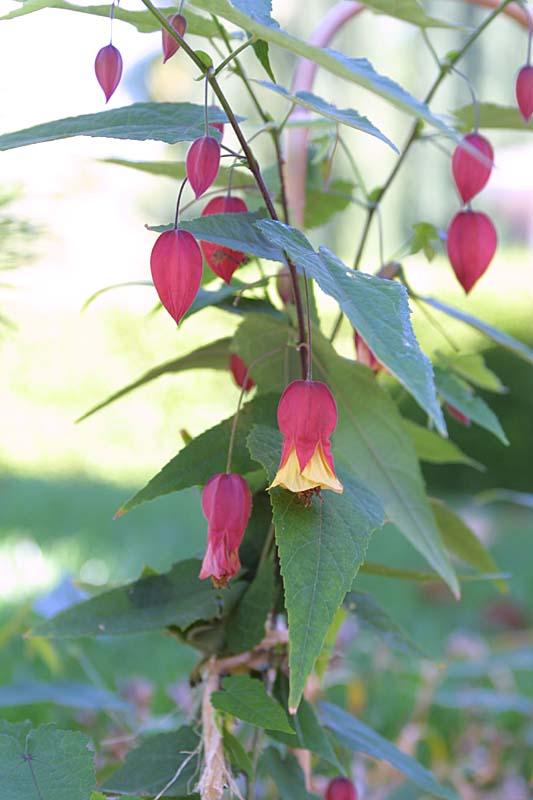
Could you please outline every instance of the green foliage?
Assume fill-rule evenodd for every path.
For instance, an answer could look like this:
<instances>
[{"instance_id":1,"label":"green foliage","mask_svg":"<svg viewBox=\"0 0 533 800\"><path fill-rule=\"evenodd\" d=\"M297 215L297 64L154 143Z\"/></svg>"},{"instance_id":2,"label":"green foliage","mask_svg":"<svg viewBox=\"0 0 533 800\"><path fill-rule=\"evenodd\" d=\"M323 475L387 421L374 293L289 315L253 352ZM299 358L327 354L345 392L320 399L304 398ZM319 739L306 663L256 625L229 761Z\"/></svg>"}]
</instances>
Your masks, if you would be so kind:
<instances>
[{"instance_id":1,"label":"green foliage","mask_svg":"<svg viewBox=\"0 0 533 800\"><path fill-rule=\"evenodd\" d=\"M517 107L515 106L510 107L502 106L492 103L477 103L475 107L471 104L467 105L455 110L454 114L458 122L460 129L467 132L478 126L483 129L495 129L518 130L524 133L532 131L531 127L526 124Z\"/></svg>"},{"instance_id":2,"label":"green foliage","mask_svg":"<svg viewBox=\"0 0 533 800\"><path fill-rule=\"evenodd\" d=\"M339 473L344 489L343 495L314 498L307 508L294 494L278 488L271 492L274 524L283 580L289 627L290 709L293 714L300 701L306 680L323 646L326 634L336 610L351 586L365 555L370 536L384 521L383 511L377 498L351 475ZM274 477L281 451L281 441L278 432L258 425L252 431L248 440L252 456L263 464L270 478Z\"/></svg>"},{"instance_id":3,"label":"green foliage","mask_svg":"<svg viewBox=\"0 0 533 800\"><path fill-rule=\"evenodd\" d=\"M4 708L22 705L32 705L38 703L53 703L57 705L87 710L130 711L130 704L106 689L87 684L76 683L68 681L59 681L47 683L36 681L17 681L16 683L0 685L0 707Z\"/></svg>"},{"instance_id":4,"label":"green foliage","mask_svg":"<svg viewBox=\"0 0 533 800\"><path fill-rule=\"evenodd\" d=\"M306 791L304 775L294 755L290 754L283 755L277 750L269 746L262 754L260 764L260 770L273 781L279 792L279 796L286 800L317 800L317 796Z\"/></svg>"},{"instance_id":5,"label":"green foliage","mask_svg":"<svg viewBox=\"0 0 533 800\"><path fill-rule=\"evenodd\" d=\"M168 573L160 574L150 572L132 583L109 591L69 608L41 624L34 631L35 635L58 638L88 636L129 634L147 630L160 629L170 625L185 629L198 620L209 620L219 616L220 601L219 594L209 583L198 579L200 562L194 559L177 563Z\"/></svg>"},{"instance_id":6,"label":"green foliage","mask_svg":"<svg viewBox=\"0 0 533 800\"><path fill-rule=\"evenodd\" d=\"M470 386L464 381L449 371L435 366L435 380L438 391L445 401L456 408L464 415L495 435L504 444L509 444L508 440L496 416L488 406L480 397L476 396Z\"/></svg>"},{"instance_id":7,"label":"green foliage","mask_svg":"<svg viewBox=\"0 0 533 800\"><path fill-rule=\"evenodd\" d=\"M258 60L271 80L275 83L276 79L270 62L269 53L269 46L267 42L260 39L254 39L252 44L253 50Z\"/></svg>"},{"instance_id":8,"label":"green foliage","mask_svg":"<svg viewBox=\"0 0 533 800\"><path fill-rule=\"evenodd\" d=\"M468 465L476 469L483 470L483 466L462 452L460 448L449 439L445 439L434 432L415 423L410 420L404 419L402 423L405 430L412 442L417 456L421 461L436 464L456 463Z\"/></svg>"},{"instance_id":9,"label":"green foliage","mask_svg":"<svg viewBox=\"0 0 533 800\"><path fill-rule=\"evenodd\" d=\"M385 14L423 28L456 28L457 26L451 23L429 16L425 11L421 2L417 0L363 0L363 4L371 10L379 14Z\"/></svg>"},{"instance_id":10,"label":"green foliage","mask_svg":"<svg viewBox=\"0 0 533 800\"><path fill-rule=\"evenodd\" d=\"M264 638L267 615L272 607L275 584L273 566L270 559L266 559L259 568L253 580L249 585L235 611L228 621L227 645L230 652L238 653L254 648Z\"/></svg>"},{"instance_id":11,"label":"green foliage","mask_svg":"<svg viewBox=\"0 0 533 800\"><path fill-rule=\"evenodd\" d=\"M190 796L197 779L199 764L199 736L189 727L182 727L176 731L158 734L145 739L142 743L127 755L124 765L118 768L105 782L102 787L103 791L110 794L137 794L143 797L152 797L168 786L162 797L175 797Z\"/></svg>"},{"instance_id":12,"label":"green foliage","mask_svg":"<svg viewBox=\"0 0 533 800\"><path fill-rule=\"evenodd\" d=\"M265 687L261 681L245 675L226 677L222 683L222 691L216 691L211 696L211 702L214 708L261 728L291 733L293 729L283 708L274 698L267 694Z\"/></svg>"},{"instance_id":13,"label":"green foliage","mask_svg":"<svg viewBox=\"0 0 533 800\"><path fill-rule=\"evenodd\" d=\"M88 737L79 732L58 730L54 725L42 726L31 731L31 725L23 723L15 725L2 722L0 729L0 794L3 800L86 800L95 785L93 755L89 748L90 743Z\"/></svg>"},{"instance_id":14,"label":"green foliage","mask_svg":"<svg viewBox=\"0 0 533 800\"><path fill-rule=\"evenodd\" d=\"M189 103L153 103L147 102L134 104L126 107L57 120L0 136L0 151L27 146L33 144L80 136L98 137L137 140L156 140L171 144L184 141L192 141L204 134L204 111L202 106ZM228 121L225 114L212 106L209 110L209 119L211 123ZM217 131L213 128L213 135L217 135Z\"/></svg>"}]
</instances>

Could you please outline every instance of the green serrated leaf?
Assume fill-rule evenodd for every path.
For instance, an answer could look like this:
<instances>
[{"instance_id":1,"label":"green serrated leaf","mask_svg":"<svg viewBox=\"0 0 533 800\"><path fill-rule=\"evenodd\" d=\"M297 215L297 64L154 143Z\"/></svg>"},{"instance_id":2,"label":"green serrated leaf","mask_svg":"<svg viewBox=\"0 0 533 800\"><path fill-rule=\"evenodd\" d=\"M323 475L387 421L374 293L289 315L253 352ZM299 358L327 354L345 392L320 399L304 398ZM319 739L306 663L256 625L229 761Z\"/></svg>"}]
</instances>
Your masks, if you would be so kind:
<instances>
[{"instance_id":1,"label":"green serrated leaf","mask_svg":"<svg viewBox=\"0 0 533 800\"><path fill-rule=\"evenodd\" d=\"M306 202L304 214L304 228L312 229L326 224L334 216L345 209L352 203L353 191L353 183L343 180L334 180L326 187L308 185L306 189Z\"/></svg>"},{"instance_id":2,"label":"green serrated leaf","mask_svg":"<svg viewBox=\"0 0 533 800\"><path fill-rule=\"evenodd\" d=\"M102 787L103 791L110 794L136 794L142 797L153 797L170 784L162 797L189 797L198 777L200 754L200 741L198 735L192 728L184 726L175 731L155 735L146 739L126 756L125 763L106 780ZM194 795L195 800L199 800L198 796Z\"/></svg>"},{"instance_id":3,"label":"green serrated leaf","mask_svg":"<svg viewBox=\"0 0 533 800\"><path fill-rule=\"evenodd\" d=\"M268 238L288 253L300 270L305 270L314 278L325 293L335 298L350 321L363 337L376 356L413 396L424 410L433 418L438 429L445 435L446 428L435 392L431 363L421 351L412 329L407 293L404 287L397 282L379 278L349 269L332 253L323 247L316 253L304 235L295 229L278 222L264 220L255 224Z\"/></svg>"},{"instance_id":4,"label":"green serrated leaf","mask_svg":"<svg viewBox=\"0 0 533 800\"><path fill-rule=\"evenodd\" d=\"M234 772L241 772L245 774L250 782L254 780L254 770L252 761L239 740L228 731L225 727L223 733L223 739L224 751L232 766Z\"/></svg>"},{"instance_id":5,"label":"green serrated leaf","mask_svg":"<svg viewBox=\"0 0 533 800\"><path fill-rule=\"evenodd\" d=\"M507 391L506 387L502 383L497 375L491 370L486 365L482 354L478 353L470 354L456 354L448 356L443 360L446 366L452 370L469 383L485 390L501 394Z\"/></svg>"},{"instance_id":6,"label":"green serrated leaf","mask_svg":"<svg viewBox=\"0 0 533 800\"><path fill-rule=\"evenodd\" d=\"M432 499L432 508L444 543L450 552L467 564L480 572L489 573L499 573L499 567L490 553L466 523L451 509L439 500ZM499 580L498 586L501 591L507 591L506 582Z\"/></svg>"},{"instance_id":7,"label":"green serrated leaf","mask_svg":"<svg viewBox=\"0 0 533 800\"><path fill-rule=\"evenodd\" d=\"M472 130L477 127L484 129L498 129L519 130L523 132L531 132L533 128L525 122L516 106L508 107L502 106L492 103L478 103L475 107L471 104L461 107L453 112L456 119L461 130L467 132Z\"/></svg>"},{"instance_id":8,"label":"green serrated leaf","mask_svg":"<svg viewBox=\"0 0 533 800\"><path fill-rule=\"evenodd\" d=\"M163 375L175 373L192 369L210 369L227 370L229 361L229 344L232 339L224 338L211 343L177 359L165 362L151 369L135 381L114 393L82 415L76 422L81 422L95 413L140 387Z\"/></svg>"},{"instance_id":9,"label":"green serrated leaf","mask_svg":"<svg viewBox=\"0 0 533 800\"><path fill-rule=\"evenodd\" d=\"M439 300L429 297L419 297L420 300L442 312L472 327L497 344L512 352L519 357L533 365L533 350L522 342L467 313L453 307Z\"/></svg>"},{"instance_id":10,"label":"green serrated leaf","mask_svg":"<svg viewBox=\"0 0 533 800\"><path fill-rule=\"evenodd\" d=\"M462 463L484 472L484 466L468 456L454 443L450 439L445 439L435 432L406 419L402 421L404 429L410 438L419 459L424 462L436 464Z\"/></svg>"},{"instance_id":11,"label":"green serrated leaf","mask_svg":"<svg viewBox=\"0 0 533 800\"><path fill-rule=\"evenodd\" d=\"M345 491L341 496L326 492L319 498L313 498L310 507L305 507L293 493L280 489L271 490L274 523L284 587L289 629L289 659L290 681L289 709L294 714L300 701L306 681L322 648L328 628L352 583L364 558L371 534L384 523L384 514L379 500L349 473L339 473ZM277 431L261 426L254 426L248 440L250 451L255 459L261 462L272 480L278 464L281 451L281 437Z\"/></svg>"},{"instance_id":12,"label":"green serrated leaf","mask_svg":"<svg viewBox=\"0 0 533 800\"><path fill-rule=\"evenodd\" d=\"M255 39L252 43L253 50L258 60L271 80L275 83L276 81L271 65L269 55L269 45L265 40L259 39Z\"/></svg>"},{"instance_id":13,"label":"green serrated leaf","mask_svg":"<svg viewBox=\"0 0 533 800\"><path fill-rule=\"evenodd\" d=\"M385 761L399 771L421 789L433 796L447 800L458 800L456 793L438 783L433 774L411 757L401 751L393 744L382 737L369 727L339 707L330 703L319 703L319 715L323 724L331 730L341 745L358 753L362 753L379 760Z\"/></svg>"},{"instance_id":14,"label":"green serrated leaf","mask_svg":"<svg viewBox=\"0 0 533 800\"><path fill-rule=\"evenodd\" d=\"M393 142L366 118L353 109L340 109L316 95L307 91L302 91L294 93L290 92L280 85L266 81L255 81L260 85L281 96L290 102L332 120L337 123L345 125L380 139L398 153L398 149Z\"/></svg>"},{"instance_id":15,"label":"green serrated leaf","mask_svg":"<svg viewBox=\"0 0 533 800\"><path fill-rule=\"evenodd\" d=\"M293 729L282 706L272 697L268 695L262 682L246 675L228 676L222 681L222 691L216 691L211 696L211 702L214 708L258 727L270 730L277 730L292 733Z\"/></svg>"},{"instance_id":16,"label":"green serrated leaf","mask_svg":"<svg viewBox=\"0 0 533 800\"><path fill-rule=\"evenodd\" d=\"M192 0L193 5L225 19L259 38L312 61L337 76L357 84L382 97L412 116L423 118L430 124L452 136L456 135L441 118L433 114L425 104L416 99L391 79L377 73L367 59L359 58L350 58L332 49L317 47L285 32L270 15L270 9L264 8L258 13L254 10L257 3L251 4L248 0L239 2L227 0Z\"/></svg>"},{"instance_id":17,"label":"green serrated leaf","mask_svg":"<svg viewBox=\"0 0 533 800\"><path fill-rule=\"evenodd\" d=\"M116 516L121 516L142 503L155 499L160 496L194 486L205 484L214 473L226 471L227 450L233 421L232 416L194 439L183 449L155 476L138 492L119 509ZM253 424L274 424L278 396L265 394L245 404L241 410L235 438L232 459L232 469L242 475L257 469L257 465L250 458L246 445L246 438Z\"/></svg>"},{"instance_id":18,"label":"green serrated leaf","mask_svg":"<svg viewBox=\"0 0 533 800\"><path fill-rule=\"evenodd\" d=\"M169 144L185 141L191 141L203 135L205 131L203 106L189 103L156 103L146 102L115 109L52 121L0 136L0 151L51 141L79 136L99 137L119 139L162 141ZM214 106L208 109L210 123L227 122L226 115Z\"/></svg>"},{"instance_id":19,"label":"green serrated leaf","mask_svg":"<svg viewBox=\"0 0 533 800\"><path fill-rule=\"evenodd\" d=\"M485 402L480 397L476 396L468 384L452 373L435 365L435 382L439 393L444 400L480 426L494 434L503 444L508 445L508 440L496 416Z\"/></svg>"},{"instance_id":20,"label":"green serrated leaf","mask_svg":"<svg viewBox=\"0 0 533 800\"><path fill-rule=\"evenodd\" d=\"M264 638L267 616L272 607L274 587L274 576L273 567L270 559L266 559L248 587L234 613L227 623L227 645L230 652L235 653L241 653L253 648Z\"/></svg>"},{"instance_id":21,"label":"green serrated leaf","mask_svg":"<svg viewBox=\"0 0 533 800\"><path fill-rule=\"evenodd\" d=\"M28 732L23 743L19 737L20 729L14 728L15 735L10 735L9 728L3 728L0 734L0 795L3 800L86 800L96 784L93 755L89 747L91 742L87 736L79 732L59 730L52 725L45 725Z\"/></svg>"},{"instance_id":22,"label":"green serrated leaf","mask_svg":"<svg viewBox=\"0 0 533 800\"><path fill-rule=\"evenodd\" d=\"M425 655L419 647L403 629L393 621L370 594L356 591L350 591L344 601L344 607L356 616L358 623L365 629L378 635L379 639L387 644L390 648L405 654L414 655L419 657Z\"/></svg>"},{"instance_id":23,"label":"green serrated leaf","mask_svg":"<svg viewBox=\"0 0 533 800\"><path fill-rule=\"evenodd\" d=\"M197 620L208 620L219 616L220 592L214 589L208 581L200 581L198 577L201 564L195 558L175 564L167 574L147 575L129 584L109 591L69 608L37 626L33 631L34 635L57 638L84 636L113 635L127 634L156 629L163 629L170 624L184 630Z\"/></svg>"},{"instance_id":24,"label":"green serrated leaf","mask_svg":"<svg viewBox=\"0 0 533 800\"><path fill-rule=\"evenodd\" d=\"M434 17L428 16L421 3L416 0L362 0L363 4L375 13L390 16L412 24L422 28L458 28L459 26Z\"/></svg>"},{"instance_id":25,"label":"green serrated leaf","mask_svg":"<svg viewBox=\"0 0 533 800\"><path fill-rule=\"evenodd\" d=\"M435 247L440 241L439 231L433 224L425 222L420 222L412 225L413 232L410 245L410 254L416 254L422 250L428 261L432 261L436 253Z\"/></svg>"},{"instance_id":26,"label":"green serrated leaf","mask_svg":"<svg viewBox=\"0 0 533 800\"><path fill-rule=\"evenodd\" d=\"M301 749L308 750L328 762L342 773L343 768L335 752L330 739L318 720L313 706L303 698L297 712L292 718L296 733L291 734L269 731L269 736L275 740L280 742L293 749Z\"/></svg>"}]
</instances>

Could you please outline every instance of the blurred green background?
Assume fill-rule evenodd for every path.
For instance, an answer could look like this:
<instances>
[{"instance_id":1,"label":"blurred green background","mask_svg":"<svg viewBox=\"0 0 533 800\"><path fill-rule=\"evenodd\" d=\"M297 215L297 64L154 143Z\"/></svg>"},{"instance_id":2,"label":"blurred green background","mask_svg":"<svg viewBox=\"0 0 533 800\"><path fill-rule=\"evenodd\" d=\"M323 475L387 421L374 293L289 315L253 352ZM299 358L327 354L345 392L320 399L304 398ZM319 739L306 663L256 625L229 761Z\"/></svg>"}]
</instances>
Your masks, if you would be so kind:
<instances>
[{"instance_id":1,"label":"blurred green background","mask_svg":"<svg viewBox=\"0 0 533 800\"><path fill-rule=\"evenodd\" d=\"M0 208L0 313L16 325L0 328L0 685L23 680L74 679L125 692L140 676L154 685L153 724L163 726L180 716L174 688L194 663L194 652L162 636L56 644L20 637L32 618L32 602L69 576L90 592L137 576L146 564L163 571L180 558L202 554L206 534L196 489L164 498L113 522L114 511L182 447L181 429L195 435L234 411L239 394L228 373L196 371L160 379L76 426L74 420L96 403L151 367L235 330L236 317L207 309L176 329L164 314L150 314L156 296L151 288L130 287L106 294L82 313L82 301L100 287L126 280L147 280L152 235L142 226L169 221L177 187L170 181L102 163L105 157L182 159L185 147L167 148L155 143L73 140L2 154L2 191L15 198ZM448 337L466 352L482 352L509 392L486 397L510 438L509 449L475 426L466 430L450 419L450 435L470 456L486 466L485 473L465 467L423 467L430 495L449 499L491 549L501 569L511 574L509 595L499 595L492 584L467 584L460 605L436 589L366 576L360 578L361 591L370 590L436 661L454 657L454 646L463 635L470 644L458 649L460 659L486 655L487 646L533 653L530 625L533 594L532 422L533 369L464 326L440 316ZM533 346L532 307L533 142L530 129L521 133L491 132L497 166L490 185L474 204L494 217L501 241L494 264L466 300L442 254L430 264L417 255L403 262L411 286L464 309ZM63 116L97 110L103 107L91 72L94 53L108 33L106 21L47 10L0 26L0 47L22 70L18 87L3 74L0 85L7 92L0 119L4 131ZM408 237L411 224L423 220L444 229L458 205L449 170L449 157L428 141L416 145L382 211L384 254L391 257ZM366 12L340 35L334 45L350 55L368 57L375 67L422 96L435 70L418 30L408 25ZM141 35L118 22L114 39L125 55L125 80L112 102L116 107L138 99L201 101L201 91L184 57L161 67L157 36ZM425 679L419 664L385 660L385 672L375 672L376 652L362 645L350 659L355 690L363 678L360 711L386 735L397 736ZM526 55L524 30L503 19L488 32L461 65L481 99L512 105L514 74ZM381 101L319 73L316 93L366 114L398 144L410 121ZM42 705L0 708L1 716L83 725L105 737L134 723ZM353 205L331 223L310 233L314 243L325 243L348 262L352 259L363 211ZM350 131L345 137L370 186L378 185L396 158L379 143ZM274 2L274 14L301 37L309 34L330 3ZM392 531L385 529L374 541L368 558L395 566L422 567L415 552ZM461 2L425 2L428 12L470 26L485 13ZM450 353L450 342L414 307L414 324L426 352ZM468 87L459 76L450 77L434 104L444 114L470 101ZM471 496L494 486L529 494L530 507L507 504L480 505ZM253 119L253 112L235 77L226 79L225 88L238 112ZM533 684L525 672L507 670L508 690L533 698ZM440 710L448 741L473 710ZM278 82L288 86L294 63L273 49L272 62ZM457 47L462 33L429 32L439 54ZM506 729L531 742L533 731L511 710ZM336 312L327 298L318 297L323 329L330 331ZM379 268L376 230L363 261L368 272ZM19 51L26 41L43 71L24 65ZM352 356L351 331L345 326L337 343L342 354ZM272 162L269 144L260 137L256 148L264 166ZM275 113L284 113L286 106L265 91L260 96ZM44 49L46 38L63 43L61 57ZM480 708L480 725L494 725L494 710ZM242 58L253 76L264 77L248 53ZM345 176L347 166L340 152L333 175ZM418 413L406 402L404 413Z\"/></svg>"}]
</instances>

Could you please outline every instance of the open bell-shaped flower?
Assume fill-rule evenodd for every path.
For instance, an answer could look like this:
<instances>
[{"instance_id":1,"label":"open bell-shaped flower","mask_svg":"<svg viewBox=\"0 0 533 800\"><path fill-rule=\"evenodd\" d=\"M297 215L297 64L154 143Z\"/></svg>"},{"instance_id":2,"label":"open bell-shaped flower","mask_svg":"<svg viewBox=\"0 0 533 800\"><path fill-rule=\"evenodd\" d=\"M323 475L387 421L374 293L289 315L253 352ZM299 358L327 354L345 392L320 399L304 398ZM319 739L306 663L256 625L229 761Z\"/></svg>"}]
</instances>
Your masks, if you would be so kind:
<instances>
[{"instance_id":1,"label":"open bell-shaped flower","mask_svg":"<svg viewBox=\"0 0 533 800\"><path fill-rule=\"evenodd\" d=\"M280 398L277 415L279 428L283 436L283 447L279 468L270 488L281 486L295 493L307 492L311 490L328 489L342 494L343 488L336 475L331 449L330 438L337 424L337 410L335 400L328 386L321 382L306 380L296 380L287 386Z\"/></svg>"},{"instance_id":2,"label":"open bell-shaped flower","mask_svg":"<svg viewBox=\"0 0 533 800\"><path fill-rule=\"evenodd\" d=\"M207 263L212 270L228 284L231 280L234 271L248 258L245 253L214 243L202 241L201 245L203 253ZM237 213L244 213L248 210L245 202L240 197L226 196L219 196L211 199L202 211L202 216L214 214Z\"/></svg>"},{"instance_id":3,"label":"open bell-shaped flower","mask_svg":"<svg viewBox=\"0 0 533 800\"><path fill-rule=\"evenodd\" d=\"M200 286L202 275L202 253L196 240L189 232L178 229L172 229L161 234L156 241L152 250L150 262L153 281L162 304L177 324L189 308L194 300Z\"/></svg>"},{"instance_id":4,"label":"open bell-shaped flower","mask_svg":"<svg viewBox=\"0 0 533 800\"><path fill-rule=\"evenodd\" d=\"M186 157L186 171L187 177L196 197L199 198L212 185L216 178L219 170L220 164L221 150L219 142L215 137L209 136L202 136L193 141L188 150Z\"/></svg>"},{"instance_id":5,"label":"open bell-shaped flower","mask_svg":"<svg viewBox=\"0 0 533 800\"><path fill-rule=\"evenodd\" d=\"M533 115L533 65L527 64L520 69L517 76L515 88L516 98L520 113L527 123Z\"/></svg>"},{"instance_id":6,"label":"open bell-shaped flower","mask_svg":"<svg viewBox=\"0 0 533 800\"><path fill-rule=\"evenodd\" d=\"M347 778L340 776L331 780L328 785L325 796L325 800L357 800L357 793L354 784Z\"/></svg>"},{"instance_id":7,"label":"open bell-shaped flower","mask_svg":"<svg viewBox=\"0 0 533 800\"><path fill-rule=\"evenodd\" d=\"M449 258L457 278L466 293L470 291L489 266L497 247L497 233L491 220L486 214L469 210L460 212L454 216L448 229L447 238L447 249Z\"/></svg>"},{"instance_id":8,"label":"open bell-shaped flower","mask_svg":"<svg viewBox=\"0 0 533 800\"><path fill-rule=\"evenodd\" d=\"M464 203L468 202L484 188L488 181L492 170L494 155L492 146L486 138L477 133L468 133L455 149L452 159L452 172L460 196ZM464 147L464 143L480 152L481 159L477 157Z\"/></svg>"},{"instance_id":9,"label":"open bell-shaped flower","mask_svg":"<svg viewBox=\"0 0 533 800\"><path fill-rule=\"evenodd\" d=\"M104 91L107 103L118 86L122 75L123 63L119 50L111 43L100 49L96 56L94 68L97 80L103 91Z\"/></svg>"},{"instance_id":10,"label":"open bell-shaped flower","mask_svg":"<svg viewBox=\"0 0 533 800\"><path fill-rule=\"evenodd\" d=\"M165 63L176 53L180 46L180 43L166 30L162 28L162 39L163 63ZM182 37L185 35L187 27L187 21L185 17L178 13L176 13L168 17L168 22L175 31Z\"/></svg>"},{"instance_id":11,"label":"open bell-shaped flower","mask_svg":"<svg viewBox=\"0 0 533 800\"><path fill-rule=\"evenodd\" d=\"M239 550L252 509L252 494L246 481L241 475L234 473L219 473L210 478L202 491L202 510L208 522L208 542L199 577L203 579L211 578L215 586L223 586L240 570Z\"/></svg>"},{"instance_id":12,"label":"open bell-shaped flower","mask_svg":"<svg viewBox=\"0 0 533 800\"><path fill-rule=\"evenodd\" d=\"M248 392L255 386L255 383L248 373L248 368L242 358L236 354L232 353L230 356L230 370L237 385L238 386Z\"/></svg>"}]
</instances>

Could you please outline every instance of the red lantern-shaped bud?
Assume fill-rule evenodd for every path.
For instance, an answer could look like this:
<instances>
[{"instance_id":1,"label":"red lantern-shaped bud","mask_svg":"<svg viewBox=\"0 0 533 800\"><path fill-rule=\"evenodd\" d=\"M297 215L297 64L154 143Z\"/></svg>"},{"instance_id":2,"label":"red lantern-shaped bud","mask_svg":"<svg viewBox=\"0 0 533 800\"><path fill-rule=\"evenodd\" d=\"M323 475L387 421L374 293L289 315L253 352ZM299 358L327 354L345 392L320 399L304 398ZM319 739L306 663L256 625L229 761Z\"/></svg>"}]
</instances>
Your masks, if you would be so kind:
<instances>
[{"instance_id":1,"label":"red lantern-shaped bud","mask_svg":"<svg viewBox=\"0 0 533 800\"><path fill-rule=\"evenodd\" d=\"M186 160L186 169L187 177L195 194L197 199L212 185L216 178L219 170L220 162L220 145L216 138L209 136L204 136L193 141L187 153Z\"/></svg>"},{"instance_id":2,"label":"red lantern-shaped bud","mask_svg":"<svg viewBox=\"0 0 533 800\"><path fill-rule=\"evenodd\" d=\"M279 469L270 487L281 486L295 493L307 492L313 490L328 489L341 494L343 488L336 475L331 449L330 438L337 424L337 409L333 395L326 384L314 381L296 380L287 386L280 399L277 414L279 428L283 436L283 446Z\"/></svg>"},{"instance_id":3,"label":"red lantern-shaped bud","mask_svg":"<svg viewBox=\"0 0 533 800\"><path fill-rule=\"evenodd\" d=\"M233 473L222 473L212 476L204 488L202 495L202 510L208 522L208 543L199 577L203 579L211 578L215 586L223 586L240 570L239 549L252 510L252 495L246 480L240 475Z\"/></svg>"},{"instance_id":4,"label":"red lantern-shaped bud","mask_svg":"<svg viewBox=\"0 0 533 800\"><path fill-rule=\"evenodd\" d=\"M255 386L255 382L253 380L248 374L248 368L243 360L236 354L231 354L230 359L230 369L236 384L247 392L248 392Z\"/></svg>"},{"instance_id":5,"label":"red lantern-shaped bud","mask_svg":"<svg viewBox=\"0 0 533 800\"><path fill-rule=\"evenodd\" d=\"M357 793L355 787L351 781L344 777L338 777L330 781L327 788L325 796L325 800L357 800Z\"/></svg>"},{"instance_id":6,"label":"red lantern-shaped bud","mask_svg":"<svg viewBox=\"0 0 533 800\"><path fill-rule=\"evenodd\" d=\"M229 283L235 270L246 260L246 255L242 252L230 249L221 245L202 241L201 245L203 253L207 263L212 270L227 283ZM202 216L213 214L236 213L243 213L248 210L244 201L237 197L224 196L211 199L207 204L202 212Z\"/></svg>"},{"instance_id":7,"label":"red lantern-shaped bud","mask_svg":"<svg viewBox=\"0 0 533 800\"><path fill-rule=\"evenodd\" d=\"M448 255L456 276L467 294L487 269L495 253L497 245L497 234L493 224L487 215L480 212L464 211L455 215L448 229L447 240Z\"/></svg>"},{"instance_id":8,"label":"red lantern-shaped bud","mask_svg":"<svg viewBox=\"0 0 533 800\"><path fill-rule=\"evenodd\" d=\"M277 291L284 305L294 305L294 297L292 280L290 271L288 266L283 266L279 271L276 278L276 285Z\"/></svg>"},{"instance_id":9,"label":"red lantern-shaped bud","mask_svg":"<svg viewBox=\"0 0 533 800\"><path fill-rule=\"evenodd\" d=\"M362 364L368 367L376 373L383 369L383 366L375 356L373 352L361 335L356 331L354 329L354 341L357 359Z\"/></svg>"},{"instance_id":10,"label":"red lantern-shaped bud","mask_svg":"<svg viewBox=\"0 0 533 800\"><path fill-rule=\"evenodd\" d=\"M123 66L122 58L118 49L114 45L110 44L99 50L95 60L95 73L99 84L104 92L106 99L107 103L120 82Z\"/></svg>"},{"instance_id":11,"label":"red lantern-shaped bud","mask_svg":"<svg viewBox=\"0 0 533 800\"><path fill-rule=\"evenodd\" d=\"M163 64L174 55L180 47L180 43L166 30L162 29ZM168 22L175 31L182 37L185 35L187 27L187 21L185 17L177 13L172 15L168 18Z\"/></svg>"},{"instance_id":12,"label":"red lantern-shaped bud","mask_svg":"<svg viewBox=\"0 0 533 800\"><path fill-rule=\"evenodd\" d=\"M154 284L162 304L174 320L178 323L194 301L200 285L202 276L202 256L198 243L190 233L176 228L161 234L154 245L151 255L151 271Z\"/></svg>"},{"instance_id":13,"label":"red lantern-shaped bud","mask_svg":"<svg viewBox=\"0 0 533 800\"><path fill-rule=\"evenodd\" d=\"M456 147L452 159L452 172L459 193L464 203L468 202L483 189L489 179L492 170L494 153L490 142L482 136L476 133L470 133L464 137L463 142ZM464 147L464 143L477 150L481 157L477 157Z\"/></svg>"},{"instance_id":14,"label":"red lantern-shaped bud","mask_svg":"<svg viewBox=\"0 0 533 800\"><path fill-rule=\"evenodd\" d=\"M471 419L454 406L446 402L445 407L448 413L458 422L465 427L469 427L471 424Z\"/></svg>"},{"instance_id":15,"label":"red lantern-shaped bud","mask_svg":"<svg viewBox=\"0 0 533 800\"><path fill-rule=\"evenodd\" d=\"M526 122L529 122L533 114L533 66L528 64L522 67L517 76L515 89L517 102L521 114Z\"/></svg>"}]
</instances>

